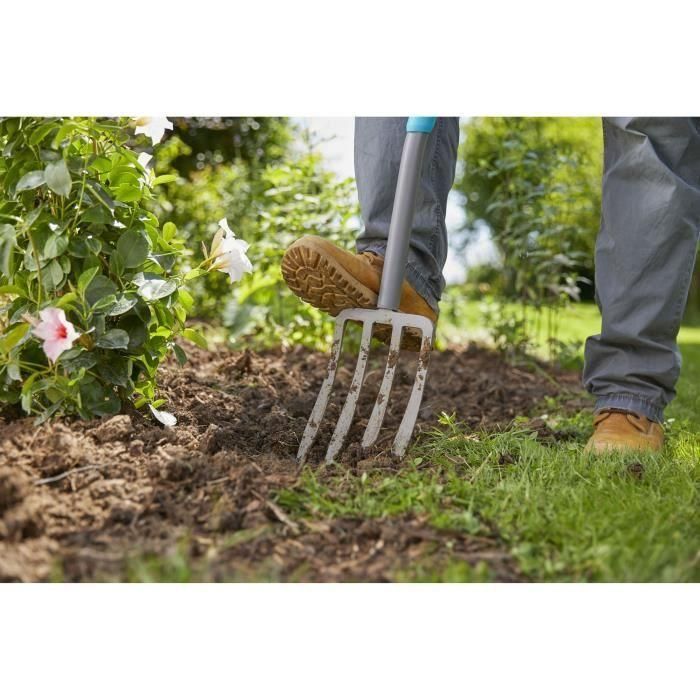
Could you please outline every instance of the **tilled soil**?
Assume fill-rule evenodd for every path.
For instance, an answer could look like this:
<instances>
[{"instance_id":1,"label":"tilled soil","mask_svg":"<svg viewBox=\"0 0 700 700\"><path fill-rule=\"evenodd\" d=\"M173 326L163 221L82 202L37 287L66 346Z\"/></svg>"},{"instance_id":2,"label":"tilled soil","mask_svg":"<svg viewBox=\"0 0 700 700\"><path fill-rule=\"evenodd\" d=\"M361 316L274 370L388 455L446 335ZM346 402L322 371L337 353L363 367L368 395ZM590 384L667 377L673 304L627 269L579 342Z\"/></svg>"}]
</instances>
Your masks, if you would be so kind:
<instances>
[{"instance_id":1,"label":"tilled soil","mask_svg":"<svg viewBox=\"0 0 700 700\"><path fill-rule=\"evenodd\" d=\"M0 414L0 581L84 580L123 580L182 577L203 580L387 581L461 562L474 566L484 561L496 581L520 580L518 568L498 539L436 529L416 515L378 519L295 519L278 504L276 496L283 489L293 489L301 473L293 457L326 370L327 355L302 349L234 353L224 350L205 351L189 347L190 362L183 368L171 363L162 370L161 385L168 409L179 417L176 428L165 428L137 412L91 422L61 420L38 427L29 419ZM544 397L578 387L576 375L512 367L488 350L473 347L434 352L416 435L435 427L442 411L473 427L503 428L517 415L528 415ZM401 358L389 407L376 451L364 455L358 445L381 381L386 352L373 350L378 355L368 369L355 423L341 460L346 467L401 469L387 454L411 387L415 363ZM333 397L310 461L319 461L342 404L343 391ZM338 371L338 386L348 387L354 365L349 359Z\"/></svg>"}]
</instances>

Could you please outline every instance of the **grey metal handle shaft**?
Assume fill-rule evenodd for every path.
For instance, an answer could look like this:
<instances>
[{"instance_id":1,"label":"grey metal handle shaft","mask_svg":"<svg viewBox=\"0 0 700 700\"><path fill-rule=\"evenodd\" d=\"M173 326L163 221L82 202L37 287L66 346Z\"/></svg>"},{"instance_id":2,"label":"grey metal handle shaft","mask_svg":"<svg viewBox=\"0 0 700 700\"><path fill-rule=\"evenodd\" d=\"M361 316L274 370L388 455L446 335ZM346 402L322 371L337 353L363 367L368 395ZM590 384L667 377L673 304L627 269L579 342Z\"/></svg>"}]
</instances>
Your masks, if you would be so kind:
<instances>
[{"instance_id":1,"label":"grey metal handle shaft","mask_svg":"<svg viewBox=\"0 0 700 700\"><path fill-rule=\"evenodd\" d=\"M426 146L430 133L410 132L406 134L402 152L384 262L379 294L377 308L389 310L398 310L408 258L410 235L412 229L418 190Z\"/></svg>"}]
</instances>

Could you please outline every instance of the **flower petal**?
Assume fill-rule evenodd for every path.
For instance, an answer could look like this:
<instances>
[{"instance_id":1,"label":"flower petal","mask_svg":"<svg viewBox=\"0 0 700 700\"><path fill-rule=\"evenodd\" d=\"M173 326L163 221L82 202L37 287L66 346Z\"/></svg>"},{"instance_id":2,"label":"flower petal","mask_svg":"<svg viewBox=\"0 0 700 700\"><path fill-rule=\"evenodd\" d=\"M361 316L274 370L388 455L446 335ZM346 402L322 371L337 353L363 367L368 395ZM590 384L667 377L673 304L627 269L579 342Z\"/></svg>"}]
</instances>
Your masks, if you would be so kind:
<instances>
[{"instance_id":1,"label":"flower petal","mask_svg":"<svg viewBox=\"0 0 700 700\"><path fill-rule=\"evenodd\" d=\"M218 223L219 227L221 227L225 232L227 234L235 238L235 233L231 230L227 221L227 218L222 218Z\"/></svg>"},{"instance_id":2,"label":"flower petal","mask_svg":"<svg viewBox=\"0 0 700 700\"><path fill-rule=\"evenodd\" d=\"M209 255L209 257L214 257L218 256L220 252L220 248L223 237L223 228L219 227L213 239Z\"/></svg>"},{"instance_id":3,"label":"flower petal","mask_svg":"<svg viewBox=\"0 0 700 700\"><path fill-rule=\"evenodd\" d=\"M133 120L136 125L135 132L136 135L142 133L149 137L154 144L160 142L164 134L166 129L173 130L173 123L169 121L166 117L140 117Z\"/></svg>"},{"instance_id":4,"label":"flower petal","mask_svg":"<svg viewBox=\"0 0 700 700\"><path fill-rule=\"evenodd\" d=\"M48 358L54 363L62 353L72 347L73 342L67 338L53 338L51 339L47 339L43 344L43 349Z\"/></svg>"},{"instance_id":5,"label":"flower petal","mask_svg":"<svg viewBox=\"0 0 700 700\"><path fill-rule=\"evenodd\" d=\"M167 427L174 427L177 423L177 418L172 414L166 411L161 411L155 408L150 404L148 404L149 408L156 419L162 424Z\"/></svg>"},{"instance_id":6,"label":"flower petal","mask_svg":"<svg viewBox=\"0 0 700 700\"><path fill-rule=\"evenodd\" d=\"M145 170L149 170L149 164L152 159L152 155L145 152L141 152L138 156L138 162Z\"/></svg>"}]
</instances>

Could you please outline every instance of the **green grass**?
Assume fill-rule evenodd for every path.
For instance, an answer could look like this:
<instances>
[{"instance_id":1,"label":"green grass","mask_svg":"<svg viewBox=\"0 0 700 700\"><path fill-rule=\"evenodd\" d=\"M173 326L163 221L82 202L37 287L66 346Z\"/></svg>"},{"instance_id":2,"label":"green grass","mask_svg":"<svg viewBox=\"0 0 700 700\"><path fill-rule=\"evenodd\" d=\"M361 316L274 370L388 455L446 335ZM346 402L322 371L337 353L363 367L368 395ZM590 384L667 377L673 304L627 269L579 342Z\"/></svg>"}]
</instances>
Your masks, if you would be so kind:
<instances>
[{"instance_id":1,"label":"green grass","mask_svg":"<svg viewBox=\"0 0 700 700\"><path fill-rule=\"evenodd\" d=\"M545 445L521 421L504 433L468 433L456 419L445 417L440 428L412 452L409 466L397 474L374 469L361 475L336 467L326 471L305 470L299 488L279 494L280 503L294 514L310 517L349 515L376 517L412 512L426 513L434 526L498 536L513 554L527 578L538 581L700 581L700 500L698 496L700 437L697 428L700 411L700 327L686 326L679 337L685 365L675 401L667 412L667 446L662 454L589 457L581 451L591 430L589 411L567 416L555 400L542 407L548 425L566 438ZM599 330L599 315L592 305L577 305L562 319L563 339L582 341ZM472 570L456 562L441 573L428 571L400 572L400 580L488 580L488 572ZM479 316L475 304L469 303L465 315L472 320Z\"/></svg>"}]
</instances>

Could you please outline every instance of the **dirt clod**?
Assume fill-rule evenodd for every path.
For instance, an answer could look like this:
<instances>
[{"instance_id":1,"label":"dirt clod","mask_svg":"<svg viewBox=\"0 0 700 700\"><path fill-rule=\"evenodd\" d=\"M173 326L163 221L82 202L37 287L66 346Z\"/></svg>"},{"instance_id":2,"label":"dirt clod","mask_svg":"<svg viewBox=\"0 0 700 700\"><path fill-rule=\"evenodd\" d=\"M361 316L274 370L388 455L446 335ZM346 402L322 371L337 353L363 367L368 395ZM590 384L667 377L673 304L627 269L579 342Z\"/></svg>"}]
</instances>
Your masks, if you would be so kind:
<instances>
[{"instance_id":1,"label":"dirt clod","mask_svg":"<svg viewBox=\"0 0 700 700\"><path fill-rule=\"evenodd\" d=\"M642 463L638 462L634 462L627 465L627 473L635 479L640 480L643 478L645 471L645 467Z\"/></svg>"},{"instance_id":2,"label":"dirt clod","mask_svg":"<svg viewBox=\"0 0 700 700\"><path fill-rule=\"evenodd\" d=\"M133 427L131 417L127 415L117 415L103 421L96 427L89 432L99 443L121 441L127 441L133 431Z\"/></svg>"}]
</instances>

